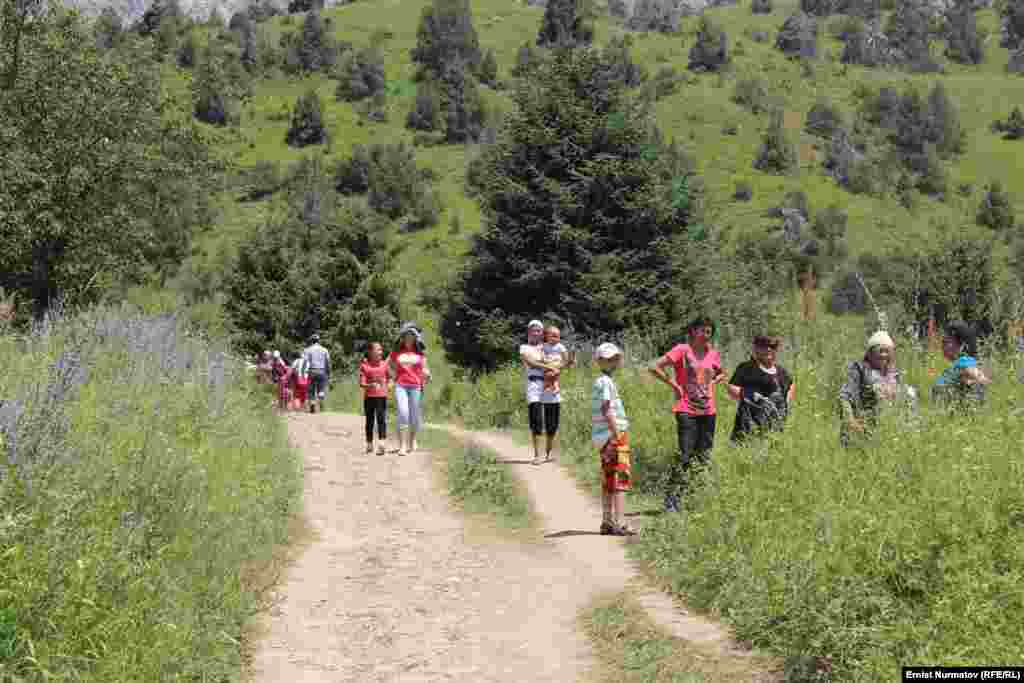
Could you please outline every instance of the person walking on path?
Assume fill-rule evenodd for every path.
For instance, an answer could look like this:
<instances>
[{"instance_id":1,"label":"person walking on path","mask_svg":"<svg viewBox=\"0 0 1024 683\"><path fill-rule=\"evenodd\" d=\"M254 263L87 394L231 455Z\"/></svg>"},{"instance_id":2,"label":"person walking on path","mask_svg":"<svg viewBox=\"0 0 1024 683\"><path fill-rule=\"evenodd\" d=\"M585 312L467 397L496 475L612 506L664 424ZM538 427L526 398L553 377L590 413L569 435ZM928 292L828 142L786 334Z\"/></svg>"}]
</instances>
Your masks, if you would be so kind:
<instances>
[{"instance_id":1,"label":"person walking on path","mask_svg":"<svg viewBox=\"0 0 1024 683\"><path fill-rule=\"evenodd\" d=\"M544 360L543 346L544 326L540 320L531 320L527 326L528 343L519 346L520 357L524 367L526 400L528 405L528 418L534 456L533 464L537 465L541 464L540 451L540 438L544 431L544 419L542 398L544 393L544 371L553 370Z\"/></svg>"},{"instance_id":2,"label":"person walking on path","mask_svg":"<svg viewBox=\"0 0 1024 683\"><path fill-rule=\"evenodd\" d=\"M676 399L673 409L677 422L678 460L671 469L665 496L665 509L669 512L679 512L681 496L686 491L696 462L704 466L709 462L709 453L713 447L716 423L715 386L725 379L719 352L710 344L716 328L710 319L699 317L691 322L687 329L688 344L678 344L648 368L654 376L672 388ZM674 377L670 378L664 370L670 366L674 368Z\"/></svg>"},{"instance_id":3,"label":"person walking on path","mask_svg":"<svg viewBox=\"0 0 1024 683\"><path fill-rule=\"evenodd\" d=\"M932 395L935 400L946 404L951 407L967 410L978 407L985 399L985 386L991 382L978 365L976 333L968 323L959 320L948 324L942 343L943 356L953 364L938 376L932 389Z\"/></svg>"},{"instance_id":4,"label":"person walking on path","mask_svg":"<svg viewBox=\"0 0 1024 683\"><path fill-rule=\"evenodd\" d=\"M395 386L395 398L398 415L399 445L397 453L402 456L417 450L416 435L422 423L422 400L423 388L430 378L430 373L424 353L420 332L416 326L408 323L401 328L394 351L388 357L389 374Z\"/></svg>"},{"instance_id":5,"label":"person walking on path","mask_svg":"<svg viewBox=\"0 0 1024 683\"><path fill-rule=\"evenodd\" d=\"M569 366L568 351L561 341L561 336L559 328L553 325L545 328L544 342L541 348L543 360L549 369L545 370L541 404L543 408L543 420L546 437L545 462L550 462L560 423L560 411L562 399L560 389L560 378L561 368Z\"/></svg>"},{"instance_id":6,"label":"person walking on path","mask_svg":"<svg viewBox=\"0 0 1024 683\"><path fill-rule=\"evenodd\" d=\"M292 408L298 410L305 410L308 399L308 393L309 383L308 366L301 351L291 365L291 372L293 392L293 399Z\"/></svg>"},{"instance_id":7,"label":"person walking on path","mask_svg":"<svg viewBox=\"0 0 1024 683\"><path fill-rule=\"evenodd\" d=\"M289 408L292 400L293 390L292 392L293 379L291 367L281 359L279 354L275 361L281 364L276 373L277 376L276 381L278 388L279 408L282 412L286 412Z\"/></svg>"},{"instance_id":8,"label":"person walking on path","mask_svg":"<svg viewBox=\"0 0 1024 683\"><path fill-rule=\"evenodd\" d=\"M631 489L631 455L628 440L629 423L612 374L621 366L622 352L612 343L603 343L595 350L595 359L601 370L601 375L595 380L592 391L592 442L599 452L602 476L602 505L603 515L600 530L601 535L631 536L636 533L624 523L625 492Z\"/></svg>"},{"instance_id":9,"label":"person walking on path","mask_svg":"<svg viewBox=\"0 0 1024 683\"><path fill-rule=\"evenodd\" d=\"M310 381L309 385L310 412L314 413L318 411L322 412L328 386L331 368L330 355L327 349L320 344L320 334L313 334L311 338L311 345L304 350L303 357L307 367Z\"/></svg>"},{"instance_id":10,"label":"person walking on path","mask_svg":"<svg viewBox=\"0 0 1024 683\"><path fill-rule=\"evenodd\" d=\"M752 358L737 367L727 385L728 396L739 403L731 439L732 443L741 443L756 431L782 431L791 404L795 396L795 384L789 372L781 366L776 364L776 354L782 341L777 337L758 335L752 341Z\"/></svg>"},{"instance_id":11,"label":"person walking on path","mask_svg":"<svg viewBox=\"0 0 1024 683\"><path fill-rule=\"evenodd\" d=\"M364 391L364 402L366 449L367 454L374 452L374 427L376 424L377 438L376 453L381 456L385 453L387 398L391 382L389 377L388 364L383 357L383 346L378 342L374 342L369 345L367 356L359 366L359 385Z\"/></svg>"},{"instance_id":12,"label":"person walking on path","mask_svg":"<svg viewBox=\"0 0 1024 683\"><path fill-rule=\"evenodd\" d=\"M840 429L840 443L844 448L850 446L853 442L871 434L876 429L880 413L900 402L912 412L916 411L916 394L913 388L904 383L902 373L897 369L895 361L895 345L890 335L884 331L877 331L868 339L866 353L862 360L850 363L847 369L847 379L840 389L838 396L841 416Z\"/></svg>"}]
</instances>

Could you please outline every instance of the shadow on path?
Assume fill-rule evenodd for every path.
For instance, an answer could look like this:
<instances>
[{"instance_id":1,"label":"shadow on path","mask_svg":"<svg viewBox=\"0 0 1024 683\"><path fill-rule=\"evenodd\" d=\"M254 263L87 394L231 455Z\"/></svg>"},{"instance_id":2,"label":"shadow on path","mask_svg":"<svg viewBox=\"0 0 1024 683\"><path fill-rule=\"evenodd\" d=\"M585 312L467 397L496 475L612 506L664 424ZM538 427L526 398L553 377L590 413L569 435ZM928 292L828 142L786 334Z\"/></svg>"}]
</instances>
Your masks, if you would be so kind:
<instances>
[{"instance_id":1,"label":"shadow on path","mask_svg":"<svg viewBox=\"0 0 1024 683\"><path fill-rule=\"evenodd\" d=\"M570 530L558 532L549 534L545 534L544 538L560 538L573 536L602 535L596 531Z\"/></svg>"}]
</instances>

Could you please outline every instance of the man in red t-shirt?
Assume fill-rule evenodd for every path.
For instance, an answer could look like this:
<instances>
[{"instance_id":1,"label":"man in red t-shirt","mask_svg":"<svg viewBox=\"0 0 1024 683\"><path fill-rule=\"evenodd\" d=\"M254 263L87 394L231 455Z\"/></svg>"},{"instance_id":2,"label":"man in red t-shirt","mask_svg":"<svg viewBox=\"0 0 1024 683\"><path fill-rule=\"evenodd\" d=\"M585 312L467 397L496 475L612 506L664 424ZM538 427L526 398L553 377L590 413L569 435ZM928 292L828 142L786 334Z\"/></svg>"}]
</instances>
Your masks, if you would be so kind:
<instances>
[{"instance_id":1,"label":"man in red t-shirt","mask_svg":"<svg viewBox=\"0 0 1024 683\"><path fill-rule=\"evenodd\" d=\"M673 389L676 400L672 408L676 418L679 452L678 461L672 469L665 498L665 511L678 512L680 508L680 496L685 491L694 460L705 466L709 460L709 454L713 446L716 422L715 387L725 379L719 352L710 344L716 328L710 319L699 317L687 327L688 343L678 344L651 365L649 372ZM675 371L671 379L665 371L670 365Z\"/></svg>"}]
</instances>

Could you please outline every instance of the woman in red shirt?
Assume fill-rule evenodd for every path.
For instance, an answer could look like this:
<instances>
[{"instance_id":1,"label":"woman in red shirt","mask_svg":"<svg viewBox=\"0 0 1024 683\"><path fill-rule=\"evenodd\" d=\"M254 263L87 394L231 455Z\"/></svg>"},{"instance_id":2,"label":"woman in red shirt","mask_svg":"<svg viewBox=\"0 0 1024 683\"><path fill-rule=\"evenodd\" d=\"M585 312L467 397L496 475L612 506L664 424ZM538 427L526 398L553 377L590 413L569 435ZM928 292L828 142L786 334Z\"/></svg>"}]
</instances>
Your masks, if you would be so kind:
<instances>
[{"instance_id":1,"label":"woman in red shirt","mask_svg":"<svg viewBox=\"0 0 1024 683\"><path fill-rule=\"evenodd\" d=\"M390 381L388 374L388 364L383 358L383 346L378 342L374 342L369 345L367 357L360 363L359 374L359 385L364 391L364 401L366 452L371 454L374 449L374 423L377 428L377 455L385 454L387 398Z\"/></svg>"},{"instance_id":2,"label":"woman in red shirt","mask_svg":"<svg viewBox=\"0 0 1024 683\"><path fill-rule=\"evenodd\" d=\"M405 455L416 450L416 434L421 424L421 412L422 390L430 375L425 356L421 351L420 332L414 325L407 324L400 330L398 342L395 349L388 357L389 374L395 385L395 395L398 414L399 444L398 455Z\"/></svg>"}]
</instances>

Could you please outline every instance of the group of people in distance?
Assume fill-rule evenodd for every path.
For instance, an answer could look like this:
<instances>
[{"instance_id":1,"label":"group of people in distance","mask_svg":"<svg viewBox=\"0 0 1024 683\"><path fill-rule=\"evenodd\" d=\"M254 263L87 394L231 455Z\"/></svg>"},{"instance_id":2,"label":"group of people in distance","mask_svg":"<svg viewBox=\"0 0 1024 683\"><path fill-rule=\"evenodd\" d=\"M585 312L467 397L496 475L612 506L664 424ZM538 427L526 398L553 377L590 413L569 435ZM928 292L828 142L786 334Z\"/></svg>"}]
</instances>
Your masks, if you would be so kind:
<instances>
[{"instance_id":1,"label":"group of people in distance","mask_svg":"<svg viewBox=\"0 0 1024 683\"><path fill-rule=\"evenodd\" d=\"M313 334L309 345L288 364L279 351L265 351L259 356L255 367L258 383L274 383L277 387L279 408L283 411L301 411L308 408L312 414L322 409L322 404L326 396L331 368L329 351L321 344L319 334Z\"/></svg>"},{"instance_id":2,"label":"group of people in distance","mask_svg":"<svg viewBox=\"0 0 1024 683\"><path fill-rule=\"evenodd\" d=\"M727 381L719 352L712 343L716 328L710 318L698 317L687 328L687 342L678 344L649 365L650 373L673 389L679 455L670 472L664 503L666 512L677 512L696 469L708 465L716 431L715 386L725 383L728 397L739 403L731 435L733 443L742 443L755 434L782 430L796 394L794 377L775 360L783 341L778 336L754 335L750 359L740 364ZM593 384L591 405L592 441L601 462L603 515L601 534L627 536L636 533L623 522L624 494L632 487L631 456L628 436L629 422L613 376L622 363L622 351L610 342L598 346L593 356L602 373ZM838 397L841 410L840 442L845 448L862 441L876 429L882 411L900 408L916 414L917 394L896 367L894 341L886 331L878 331L868 339L864 358L850 363ZM568 355L557 329L532 320L528 327L528 343L519 348L526 375L526 390L535 464L540 464L539 439L546 432L546 461L550 461L552 447L558 428L560 404L558 377ZM958 320L947 327L942 346L944 356L951 364L936 380L931 392L935 401L976 405L984 400L984 387L991 381L978 366L976 336L970 325Z\"/></svg>"}]
</instances>

